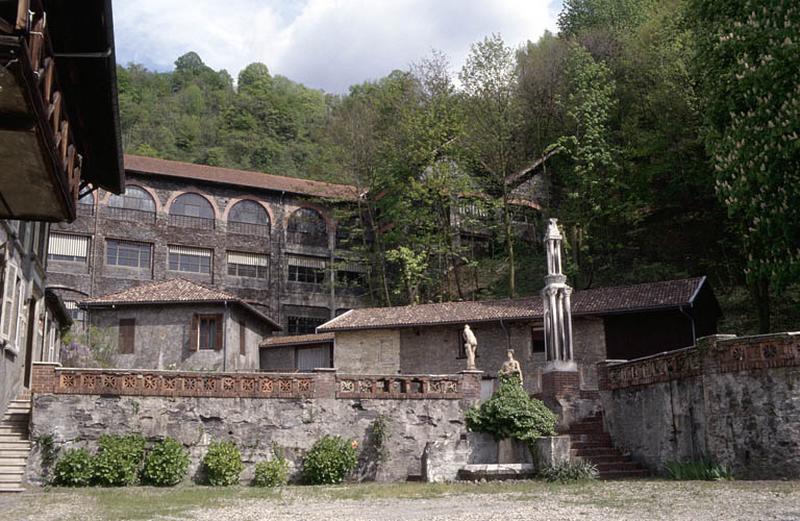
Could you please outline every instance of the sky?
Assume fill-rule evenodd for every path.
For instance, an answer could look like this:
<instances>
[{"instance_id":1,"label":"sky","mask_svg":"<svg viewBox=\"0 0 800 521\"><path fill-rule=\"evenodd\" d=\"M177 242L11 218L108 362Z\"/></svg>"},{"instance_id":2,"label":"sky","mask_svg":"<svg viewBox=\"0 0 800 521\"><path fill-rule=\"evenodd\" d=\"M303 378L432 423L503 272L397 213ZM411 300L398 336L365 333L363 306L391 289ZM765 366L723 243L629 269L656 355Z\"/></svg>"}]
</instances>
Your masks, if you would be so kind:
<instances>
[{"instance_id":1,"label":"sky","mask_svg":"<svg viewBox=\"0 0 800 521\"><path fill-rule=\"evenodd\" d=\"M271 72L328 92L343 93L350 85L380 78L396 69L406 69L435 50L442 51L448 56L454 73L461 67L472 43L492 33L500 33L507 44L515 47L536 39L546 30L554 31L561 0L113 0L117 62L122 65L134 62L157 71L170 71L176 58L189 51L196 51L206 64L217 70L225 69L235 78L240 70L250 63L258 61L266 64Z\"/></svg>"}]
</instances>

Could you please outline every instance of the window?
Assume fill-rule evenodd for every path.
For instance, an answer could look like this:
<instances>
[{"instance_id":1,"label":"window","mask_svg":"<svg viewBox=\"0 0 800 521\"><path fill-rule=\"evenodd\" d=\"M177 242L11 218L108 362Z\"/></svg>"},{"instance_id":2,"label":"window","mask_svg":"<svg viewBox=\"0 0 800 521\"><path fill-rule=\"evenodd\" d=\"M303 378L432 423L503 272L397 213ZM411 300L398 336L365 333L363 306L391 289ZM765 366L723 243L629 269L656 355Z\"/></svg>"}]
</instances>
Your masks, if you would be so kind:
<instances>
[{"instance_id":1,"label":"window","mask_svg":"<svg viewBox=\"0 0 800 521\"><path fill-rule=\"evenodd\" d=\"M142 188L135 186L127 186L123 195L116 195L112 194L109 199L106 212L110 218L129 221L135 221L154 222L156 209L155 202L151 195Z\"/></svg>"},{"instance_id":2,"label":"window","mask_svg":"<svg viewBox=\"0 0 800 521\"><path fill-rule=\"evenodd\" d=\"M179 196L174 200L169 210L170 216L170 224L177 226L195 228L210 229L214 229L214 211L212 206L206 198L198 194L192 193L187 193Z\"/></svg>"},{"instance_id":3,"label":"window","mask_svg":"<svg viewBox=\"0 0 800 521\"><path fill-rule=\"evenodd\" d=\"M89 236L84 236L56 233L50 233L48 252L48 260L55 261L64 262L87 263L90 240Z\"/></svg>"},{"instance_id":4,"label":"window","mask_svg":"<svg viewBox=\"0 0 800 521\"><path fill-rule=\"evenodd\" d=\"M264 279L269 279L269 258L267 255L252 253L237 252L227 251L227 265L228 275L233 276Z\"/></svg>"},{"instance_id":5,"label":"window","mask_svg":"<svg viewBox=\"0 0 800 521\"><path fill-rule=\"evenodd\" d=\"M250 200L244 200L235 204L229 213L228 222L228 231L234 233L258 235L259 236L268 236L270 229L270 220L267 211L257 202Z\"/></svg>"},{"instance_id":6,"label":"window","mask_svg":"<svg viewBox=\"0 0 800 521\"><path fill-rule=\"evenodd\" d=\"M118 345L120 354L134 354L135 338L135 319L119 319L119 340Z\"/></svg>"},{"instance_id":7,"label":"window","mask_svg":"<svg viewBox=\"0 0 800 521\"><path fill-rule=\"evenodd\" d=\"M317 284L321 284L325 281L326 261L322 259L310 257L290 256L288 259L288 281L293 282L299 282Z\"/></svg>"},{"instance_id":8,"label":"window","mask_svg":"<svg viewBox=\"0 0 800 521\"><path fill-rule=\"evenodd\" d=\"M194 351L197 350L222 350L222 324L223 318L222 314L204 315L197 314L193 316L191 328L190 349Z\"/></svg>"},{"instance_id":9,"label":"window","mask_svg":"<svg viewBox=\"0 0 800 521\"><path fill-rule=\"evenodd\" d=\"M328 238L327 227L324 219L318 211L308 208L301 208L292 213L287 224L287 242L309 246L328 247Z\"/></svg>"},{"instance_id":10,"label":"window","mask_svg":"<svg viewBox=\"0 0 800 521\"><path fill-rule=\"evenodd\" d=\"M65 300L64 305L73 321L78 325L82 326L85 322L86 315L84 310L80 309L75 301L71 301Z\"/></svg>"},{"instance_id":11,"label":"window","mask_svg":"<svg viewBox=\"0 0 800 521\"><path fill-rule=\"evenodd\" d=\"M312 334L315 333L317 327L328 321L324 318L309 317L299 316L287 316L288 328L288 335Z\"/></svg>"},{"instance_id":12,"label":"window","mask_svg":"<svg viewBox=\"0 0 800 521\"><path fill-rule=\"evenodd\" d=\"M179 246L168 246L168 269L172 271L177 271L191 273L210 274L211 270L212 250Z\"/></svg>"},{"instance_id":13,"label":"window","mask_svg":"<svg viewBox=\"0 0 800 521\"><path fill-rule=\"evenodd\" d=\"M106 261L107 265L149 269L151 265L151 254L152 246L147 243L107 239L106 244Z\"/></svg>"},{"instance_id":14,"label":"window","mask_svg":"<svg viewBox=\"0 0 800 521\"><path fill-rule=\"evenodd\" d=\"M0 338L6 341L10 341L15 338L16 318L18 311L15 307L18 301L19 281L19 274L17 266L9 261L6 266L3 276L2 313L0 317Z\"/></svg>"},{"instance_id":15,"label":"window","mask_svg":"<svg viewBox=\"0 0 800 521\"><path fill-rule=\"evenodd\" d=\"M546 348L545 347L545 343L544 330L541 328L532 328L531 332L532 338L532 343L531 345L532 353L544 353Z\"/></svg>"},{"instance_id":16,"label":"window","mask_svg":"<svg viewBox=\"0 0 800 521\"><path fill-rule=\"evenodd\" d=\"M358 271L341 270L336 273L337 286L345 288L362 288L366 286L366 273Z\"/></svg>"},{"instance_id":17,"label":"window","mask_svg":"<svg viewBox=\"0 0 800 521\"><path fill-rule=\"evenodd\" d=\"M95 197L93 192L89 192L81 196L78 201L77 212L80 215L91 215L94 213Z\"/></svg>"}]
</instances>

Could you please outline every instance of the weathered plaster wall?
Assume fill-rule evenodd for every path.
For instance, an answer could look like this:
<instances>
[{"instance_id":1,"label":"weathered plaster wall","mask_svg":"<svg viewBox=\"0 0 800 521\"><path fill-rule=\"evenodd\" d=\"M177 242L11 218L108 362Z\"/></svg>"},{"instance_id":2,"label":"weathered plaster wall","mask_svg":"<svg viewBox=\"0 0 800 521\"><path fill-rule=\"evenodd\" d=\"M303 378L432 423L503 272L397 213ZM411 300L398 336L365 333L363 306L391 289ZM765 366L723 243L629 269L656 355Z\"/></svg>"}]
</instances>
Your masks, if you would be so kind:
<instances>
[{"instance_id":1,"label":"weathered plaster wall","mask_svg":"<svg viewBox=\"0 0 800 521\"><path fill-rule=\"evenodd\" d=\"M800 334L782 334L777 335L737 338L707 337L699 341L700 347L605 367L601 365L601 395L607 427L617 445L654 470L662 470L665 462L692 460L708 457L731 468L737 477L751 479L800 478Z\"/></svg>"},{"instance_id":2,"label":"weathered plaster wall","mask_svg":"<svg viewBox=\"0 0 800 521\"><path fill-rule=\"evenodd\" d=\"M368 461L360 461L359 477L383 480L404 480L410 475L420 475L420 457L428 442L459 439L466 432L463 420L466 403L459 400L432 399L414 400L368 399L285 399L156 397L40 394L34 397L31 430L32 439L42 435L52 435L57 450L80 446L94 449L100 434L138 432L151 439L171 436L187 446L191 454L190 476L195 476L210 441L233 439L241 449L247 467L241 478L246 482L251 478L254 464L269 457L273 441L284 449L295 473L300 470L303 453L322 435L331 434L357 440L362 447L369 446L368 429L378 415L386 415L390 420L387 460L376 467ZM29 462L28 480L37 483L41 478L41 455L35 449Z\"/></svg>"},{"instance_id":3,"label":"weathered plaster wall","mask_svg":"<svg viewBox=\"0 0 800 521\"><path fill-rule=\"evenodd\" d=\"M119 319L135 318L135 342L133 354L114 354L115 367L127 369L133 368L150 369L208 370L213 371L223 369L223 350L189 350L193 314L225 314L226 310L222 305L170 305L166 306L132 306L109 309L94 309L89 311L89 321L101 331L102 338L110 343L113 350L118 351ZM267 327L257 322L252 315L234 306L227 308L228 317L225 328L227 359L226 371L257 370L259 366L258 345L268 332ZM240 355L240 321L246 324L245 356Z\"/></svg>"},{"instance_id":4,"label":"weathered plaster wall","mask_svg":"<svg viewBox=\"0 0 800 521\"><path fill-rule=\"evenodd\" d=\"M581 389L592 390L598 389L598 382L596 365L607 358L605 339L604 319L599 318L577 317L573 319L573 346L574 358L578 364L581 380Z\"/></svg>"},{"instance_id":5,"label":"weathered plaster wall","mask_svg":"<svg viewBox=\"0 0 800 521\"><path fill-rule=\"evenodd\" d=\"M340 332L335 335L334 360L334 365L340 373L363 374L391 374L400 372L400 352L401 342L399 330L381 329L383 330L369 330ZM424 372L429 374L437 371L430 368Z\"/></svg>"}]
</instances>

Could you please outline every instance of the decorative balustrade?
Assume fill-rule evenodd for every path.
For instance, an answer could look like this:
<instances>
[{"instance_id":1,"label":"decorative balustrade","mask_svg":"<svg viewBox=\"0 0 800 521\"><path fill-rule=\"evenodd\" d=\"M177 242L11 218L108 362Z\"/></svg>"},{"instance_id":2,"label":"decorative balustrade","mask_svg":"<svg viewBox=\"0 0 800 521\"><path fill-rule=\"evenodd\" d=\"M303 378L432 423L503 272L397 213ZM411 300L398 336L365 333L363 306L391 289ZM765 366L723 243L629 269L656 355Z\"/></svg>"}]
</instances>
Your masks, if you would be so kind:
<instances>
[{"instance_id":1,"label":"decorative balustrade","mask_svg":"<svg viewBox=\"0 0 800 521\"><path fill-rule=\"evenodd\" d=\"M461 380L459 376L432 376L422 375L404 376L400 375L380 376L344 375L336 377L336 398L404 399L428 399L432 398L447 399L458 399L462 397Z\"/></svg>"},{"instance_id":2,"label":"decorative balustrade","mask_svg":"<svg viewBox=\"0 0 800 521\"><path fill-rule=\"evenodd\" d=\"M612 361L602 362L599 367L600 384L601 390L611 390L683 379L711 374L800 366L800 333L782 333L773 335L763 335L741 338L719 335L699 339L697 346L634 360L618 362Z\"/></svg>"},{"instance_id":3,"label":"decorative balustrade","mask_svg":"<svg viewBox=\"0 0 800 521\"><path fill-rule=\"evenodd\" d=\"M480 390L480 372L467 373L456 375L337 375L335 370L319 369L312 373L229 373L141 370L119 370L64 368L54 363L33 363L33 392L43 394L112 395L169 397L244 398L317 398L360 399L478 399Z\"/></svg>"}]
</instances>

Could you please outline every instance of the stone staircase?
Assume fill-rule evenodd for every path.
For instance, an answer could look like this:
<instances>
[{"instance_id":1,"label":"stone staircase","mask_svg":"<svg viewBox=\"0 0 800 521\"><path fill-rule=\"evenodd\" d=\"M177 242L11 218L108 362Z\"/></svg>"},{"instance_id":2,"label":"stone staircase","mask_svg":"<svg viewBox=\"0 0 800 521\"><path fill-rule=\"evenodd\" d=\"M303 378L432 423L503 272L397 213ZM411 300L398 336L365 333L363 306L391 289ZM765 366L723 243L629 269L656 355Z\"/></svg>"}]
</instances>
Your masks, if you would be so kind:
<instances>
[{"instance_id":1,"label":"stone staircase","mask_svg":"<svg viewBox=\"0 0 800 521\"><path fill-rule=\"evenodd\" d=\"M31 408L30 400L17 399L10 402L7 410L0 424L0 492L23 492L22 483L30 449L29 433L28 431Z\"/></svg>"},{"instance_id":2,"label":"stone staircase","mask_svg":"<svg viewBox=\"0 0 800 521\"><path fill-rule=\"evenodd\" d=\"M572 456L595 464L599 472L599 479L618 479L647 477L651 474L647 469L620 452L614 445L610 435L604 431L602 413L597 414L572 424L564 434L570 435Z\"/></svg>"}]
</instances>

